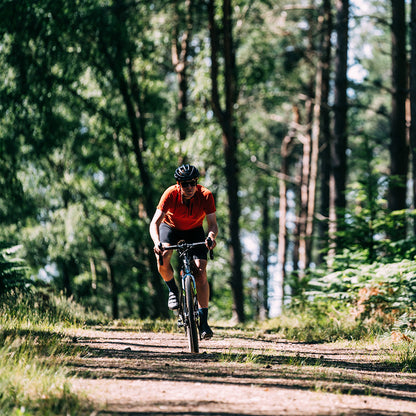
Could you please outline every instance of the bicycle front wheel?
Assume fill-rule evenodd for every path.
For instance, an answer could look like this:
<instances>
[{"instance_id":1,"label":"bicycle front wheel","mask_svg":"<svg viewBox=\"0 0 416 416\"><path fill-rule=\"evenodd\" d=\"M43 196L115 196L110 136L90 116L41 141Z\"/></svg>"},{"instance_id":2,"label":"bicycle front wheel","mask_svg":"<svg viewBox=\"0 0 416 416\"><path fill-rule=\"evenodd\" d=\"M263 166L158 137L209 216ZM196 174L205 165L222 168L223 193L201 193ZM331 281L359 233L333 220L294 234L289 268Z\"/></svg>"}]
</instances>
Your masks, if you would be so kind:
<instances>
[{"instance_id":1,"label":"bicycle front wheel","mask_svg":"<svg viewBox=\"0 0 416 416\"><path fill-rule=\"evenodd\" d=\"M184 305L185 310L185 314L187 318L186 329L187 334L189 343L189 348L190 352L195 353L199 353L199 342L197 324L195 315L196 293L194 289L194 285L193 280L191 275L187 275L184 279L185 300Z\"/></svg>"}]
</instances>

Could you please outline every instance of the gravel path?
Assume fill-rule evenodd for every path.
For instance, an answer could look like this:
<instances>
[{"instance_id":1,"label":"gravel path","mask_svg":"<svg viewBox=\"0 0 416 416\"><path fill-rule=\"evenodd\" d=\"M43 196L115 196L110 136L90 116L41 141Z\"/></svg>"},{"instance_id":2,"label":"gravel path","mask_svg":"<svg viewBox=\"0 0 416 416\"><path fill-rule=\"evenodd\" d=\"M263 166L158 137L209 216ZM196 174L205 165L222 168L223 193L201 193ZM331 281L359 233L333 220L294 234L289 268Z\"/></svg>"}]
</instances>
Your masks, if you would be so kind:
<instances>
[{"instance_id":1,"label":"gravel path","mask_svg":"<svg viewBox=\"0 0 416 416\"><path fill-rule=\"evenodd\" d=\"M72 386L93 403L96 415L147 415L220 416L243 415L363 415L403 416L416 415L416 375L402 372L394 365L382 364L387 353L378 346L371 349L353 348L346 344L308 344L288 342L269 335L258 338L239 331L215 328L215 338L209 341L201 341L200 354L189 354L184 333L160 333L83 330L76 334L77 344L88 346L88 353L70 363L73 376Z\"/></svg>"}]
</instances>

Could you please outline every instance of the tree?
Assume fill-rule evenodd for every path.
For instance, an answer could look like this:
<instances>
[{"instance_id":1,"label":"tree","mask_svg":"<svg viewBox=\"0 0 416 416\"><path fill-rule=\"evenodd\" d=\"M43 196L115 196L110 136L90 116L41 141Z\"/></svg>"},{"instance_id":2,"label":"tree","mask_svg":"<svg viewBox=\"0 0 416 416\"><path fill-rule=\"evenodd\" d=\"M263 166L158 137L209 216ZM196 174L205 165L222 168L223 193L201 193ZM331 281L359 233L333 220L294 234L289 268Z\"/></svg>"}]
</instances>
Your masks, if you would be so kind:
<instances>
[{"instance_id":1,"label":"tree","mask_svg":"<svg viewBox=\"0 0 416 416\"><path fill-rule=\"evenodd\" d=\"M239 222L241 210L238 194L239 187L237 151L238 135L234 114L235 105L237 101L237 77L235 55L235 46L233 41L232 4L231 0L222 0L222 29L218 27L215 17L215 0L209 0L208 7L209 25L211 44L211 71L212 93L211 102L214 113L221 127L225 161L225 175L227 183L229 218L230 246L230 258L232 274L231 283L233 294L233 307L235 316L239 322L245 322L242 264L242 254L240 236L240 227ZM221 107L219 81L220 77L219 70L219 51L223 50L224 68L224 95L225 107ZM221 49L220 42L220 35L222 35L223 43Z\"/></svg>"},{"instance_id":2,"label":"tree","mask_svg":"<svg viewBox=\"0 0 416 416\"><path fill-rule=\"evenodd\" d=\"M287 186L286 182L290 177L289 166L290 168L290 156L293 150L295 140L297 133L297 128L299 125L299 113L298 108L294 106L293 109L293 121L287 136L283 140L281 146L281 172L283 176L280 178L279 185L279 219L278 242L277 262L280 270L282 281L282 288L284 288L286 281L286 268L288 239L287 226Z\"/></svg>"},{"instance_id":3,"label":"tree","mask_svg":"<svg viewBox=\"0 0 416 416\"><path fill-rule=\"evenodd\" d=\"M407 181L409 152L407 141L406 122L407 75L406 36L405 0L392 0L391 4L392 8L392 24L391 28L392 44L392 105L391 120L390 167L389 208L392 211L406 210ZM394 230L391 231L391 236L393 240L405 239L406 235L406 222L404 214Z\"/></svg>"},{"instance_id":4,"label":"tree","mask_svg":"<svg viewBox=\"0 0 416 416\"><path fill-rule=\"evenodd\" d=\"M172 62L174 70L177 74L179 90L178 94L177 115L177 123L179 135L179 139L182 141L186 139L188 131L188 118L187 114L188 100L188 73L189 61L188 61L191 37L193 26L193 21L192 17L193 9L193 0L185 0L185 11L181 12L179 1L175 0L174 5L174 10L175 20L173 24L172 37ZM184 13L184 18L181 17ZM181 24L184 19L184 24Z\"/></svg>"},{"instance_id":5,"label":"tree","mask_svg":"<svg viewBox=\"0 0 416 416\"><path fill-rule=\"evenodd\" d=\"M335 238L335 233L337 233L336 247L342 250L343 244L341 236L345 228L344 220L346 205L346 196L347 162L346 155L348 139L347 124L347 113L348 109L347 96L347 62L349 30L349 0L336 0L336 23L335 27L336 31L335 76L334 95L334 104L333 108L334 114L333 143L331 150L332 170L331 187L330 191L331 195L330 210L331 210L330 219L332 231L331 238Z\"/></svg>"},{"instance_id":6,"label":"tree","mask_svg":"<svg viewBox=\"0 0 416 416\"><path fill-rule=\"evenodd\" d=\"M413 206L416 210L416 0L412 0L411 5L411 49L410 72L410 97L411 115L410 136L412 168L413 190ZM413 222L413 234L416 234L416 215Z\"/></svg>"},{"instance_id":7,"label":"tree","mask_svg":"<svg viewBox=\"0 0 416 416\"><path fill-rule=\"evenodd\" d=\"M323 256L328 250L329 224L330 196L331 160L331 146L332 142L331 129L331 122L329 102L331 66L331 37L333 29L332 8L332 2L329 0L324 0L322 6L322 27L320 71L322 71L321 82L320 131L320 192L321 197L319 211L320 217L319 226L320 256L319 261L323 261Z\"/></svg>"}]
</instances>

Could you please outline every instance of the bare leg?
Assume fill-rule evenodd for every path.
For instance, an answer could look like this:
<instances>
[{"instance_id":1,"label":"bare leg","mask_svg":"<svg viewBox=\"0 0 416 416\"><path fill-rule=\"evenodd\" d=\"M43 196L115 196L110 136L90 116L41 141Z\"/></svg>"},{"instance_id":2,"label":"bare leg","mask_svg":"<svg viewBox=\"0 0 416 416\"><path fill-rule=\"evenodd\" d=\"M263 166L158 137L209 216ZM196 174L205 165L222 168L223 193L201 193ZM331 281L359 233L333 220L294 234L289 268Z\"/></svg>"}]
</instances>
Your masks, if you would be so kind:
<instances>
[{"instance_id":1,"label":"bare leg","mask_svg":"<svg viewBox=\"0 0 416 416\"><path fill-rule=\"evenodd\" d=\"M197 268L196 282L198 297L199 308L208 308L210 292L209 286L207 278L206 265L207 267L207 261L202 259L196 259L195 264Z\"/></svg>"},{"instance_id":2,"label":"bare leg","mask_svg":"<svg viewBox=\"0 0 416 416\"><path fill-rule=\"evenodd\" d=\"M174 272L170 262L172 256L172 252L171 250L167 250L163 252L163 265L160 265L159 261L159 257L157 254L156 259L157 257L158 270L164 281L170 281L173 277L174 279Z\"/></svg>"},{"instance_id":3,"label":"bare leg","mask_svg":"<svg viewBox=\"0 0 416 416\"><path fill-rule=\"evenodd\" d=\"M163 265L160 264L160 260L159 255L156 256L157 258L158 269L160 274L165 282L169 290L169 294L168 305L169 309L174 310L178 308L179 304L179 290L176 284L174 277L174 272L170 262L172 254L172 251L164 251L163 256Z\"/></svg>"}]
</instances>

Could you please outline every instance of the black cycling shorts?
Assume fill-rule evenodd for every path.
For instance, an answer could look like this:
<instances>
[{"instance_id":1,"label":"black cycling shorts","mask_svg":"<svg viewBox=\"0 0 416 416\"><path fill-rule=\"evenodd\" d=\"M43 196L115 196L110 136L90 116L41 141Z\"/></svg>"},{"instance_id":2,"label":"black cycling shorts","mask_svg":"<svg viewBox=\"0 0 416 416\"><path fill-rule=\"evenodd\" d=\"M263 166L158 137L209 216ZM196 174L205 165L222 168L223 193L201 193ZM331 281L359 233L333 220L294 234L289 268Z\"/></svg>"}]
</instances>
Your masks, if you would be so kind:
<instances>
[{"instance_id":1,"label":"black cycling shorts","mask_svg":"<svg viewBox=\"0 0 416 416\"><path fill-rule=\"evenodd\" d=\"M183 240L188 243L193 243L198 242L205 241L205 233L203 227L200 227L189 230L178 230L169 226L166 223L162 222L159 228L159 238L162 243L166 243L170 245L176 245L179 241ZM202 259L207 260L207 254L208 248L204 245L200 245L192 248L191 252L194 259Z\"/></svg>"}]
</instances>

